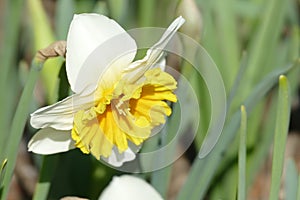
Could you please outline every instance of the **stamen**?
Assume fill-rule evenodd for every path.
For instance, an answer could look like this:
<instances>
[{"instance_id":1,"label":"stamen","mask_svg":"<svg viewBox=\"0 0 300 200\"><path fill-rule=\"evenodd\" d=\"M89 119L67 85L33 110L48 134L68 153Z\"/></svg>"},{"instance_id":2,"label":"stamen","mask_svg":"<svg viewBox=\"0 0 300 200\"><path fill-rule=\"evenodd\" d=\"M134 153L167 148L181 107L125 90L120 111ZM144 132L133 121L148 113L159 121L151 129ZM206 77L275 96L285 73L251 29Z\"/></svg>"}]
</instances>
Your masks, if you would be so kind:
<instances>
[{"instance_id":1,"label":"stamen","mask_svg":"<svg viewBox=\"0 0 300 200\"><path fill-rule=\"evenodd\" d=\"M126 116L126 112L124 111L124 107L125 105L123 101L124 100L119 99L114 101L118 101L116 105L115 106L119 114L122 115Z\"/></svg>"}]
</instances>

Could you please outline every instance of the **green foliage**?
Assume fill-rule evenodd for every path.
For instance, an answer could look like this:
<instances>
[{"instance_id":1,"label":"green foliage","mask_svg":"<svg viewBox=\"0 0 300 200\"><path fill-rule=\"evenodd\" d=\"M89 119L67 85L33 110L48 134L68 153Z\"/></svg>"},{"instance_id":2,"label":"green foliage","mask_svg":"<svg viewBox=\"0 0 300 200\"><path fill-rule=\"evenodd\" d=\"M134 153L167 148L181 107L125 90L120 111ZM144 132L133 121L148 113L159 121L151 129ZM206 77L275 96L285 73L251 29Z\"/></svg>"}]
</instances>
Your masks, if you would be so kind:
<instances>
[{"instance_id":1,"label":"green foliage","mask_svg":"<svg viewBox=\"0 0 300 200\"><path fill-rule=\"evenodd\" d=\"M295 0L195 0L195 8L201 15L201 19L193 25L201 30L198 35L182 32L195 38L207 51L214 63L208 65L216 64L224 82L227 98L227 110L225 124L217 144L207 156L200 159L197 155L191 163L191 168L183 185L179 191L177 199L247 199L247 193L274 142L270 199L278 199L279 189L282 180L283 162L292 102L299 87L300 68L299 47L299 1ZM33 62L29 72L28 68L28 57L38 50L44 48L55 40L65 40L70 22L74 13L89 12L96 12L107 15L114 19L126 29L147 26L166 26L178 15L187 15L176 8L180 4L184 6L184 0L171 1L147 0L59 0L53 5L54 11L47 9L40 0L28 0L26 4L21 0L10 1L6 0L3 21L8 23L2 23L1 48L0 89L2 95L0 99L0 161L4 161L0 169L0 198L6 199L15 164L19 144L30 112L41 105L37 106L32 94L38 78L41 63ZM113 176L123 174L106 166L89 156L84 156L78 150L44 158L40 169L40 177L33 199L57 199L71 194L96 200ZM190 63L179 60L181 74L189 81L200 104L200 119L199 128L193 144L198 152L201 148L210 124L213 104L204 78L199 75ZM47 61L41 73L42 97L48 105L70 94L62 58L55 58ZM161 133L147 141L141 151L146 152L167 145L175 136L180 121L185 128L179 134L188 134L188 127L195 124L190 117L180 118L180 105L174 104L173 113ZM164 198L168 198L168 188L172 186L171 177L173 164L152 173L148 173L144 176ZM286 199L300 199L299 173L294 162L290 160L287 164L285 183ZM176 149L177 140L171 154L161 154L162 158L174 157ZM185 92L179 87L178 94L184 96ZM26 132L27 136L33 134L34 130L30 129ZM27 79L24 87L20 93L23 79ZM25 72L21 78L18 74L19 69ZM20 20L24 13L29 13L24 20ZM151 164L141 160L141 166ZM186 96L183 101L188 102L190 97Z\"/></svg>"},{"instance_id":2,"label":"green foliage","mask_svg":"<svg viewBox=\"0 0 300 200\"><path fill-rule=\"evenodd\" d=\"M4 159L1 165L0 172L0 195L2 194L3 186L4 175L5 175L7 163L7 159Z\"/></svg>"},{"instance_id":3,"label":"green foliage","mask_svg":"<svg viewBox=\"0 0 300 200\"><path fill-rule=\"evenodd\" d=\"M32 93L40 70L41 70L43 63L36 60L33 60L30 72L25 86L22 93L16 112L12 121L12 125L7 144L8 148L9 147L6 154L7 158L7 170L5 174L3 183L4 187L3 192L0 199L5 199L9 188L8 187L13 174L14 168L16 161L19 143L20 143L23 132L29 112L29 106L32 99Z\"/></svg>"},{"instance_id":4,"label":"green foliage","mask_svg":"<svg viewBox=\"0 0 300 200\"><path fill-rule=\"evenodd\" d=\"M298 179L298 174L296 165L294 161L289 159L287 163L286 170L285 188L286 190L286 199L289 200L297 199L297 195L298 185L299 184Z\"/></svg>"},{"instance_id":5,"label":"green foliage","mask_svg":"<svg viewBox=\"0 0 300 200\"><path fill-rule=\"evenodd\" d=\"M281 180L281 177L283 169L283 165L285 149L287 136L290 117L291 102L290 97L289 90L289 84L287 78L284 76L280 76L279 81L279 91L277 113L276 119L275 134L273 152L272 173L271 188L270 195L270 199L274 199L278 198Z\"/></svg>"},{"instance_id":6,"label":"green foliage","mask_svg":"<svg viewBox=\"0 0 300 200\"><path fill-rule=\"evenodd\" d=\"M239 155L238 168L239 173L238 180L238 200L245 200L246 198L246 146L247 146L246 142L247 122L247 117L246 108L243 106L241 106L241 121L239 137L239 150L238 157Z\"/></svg>"}]
</instances>

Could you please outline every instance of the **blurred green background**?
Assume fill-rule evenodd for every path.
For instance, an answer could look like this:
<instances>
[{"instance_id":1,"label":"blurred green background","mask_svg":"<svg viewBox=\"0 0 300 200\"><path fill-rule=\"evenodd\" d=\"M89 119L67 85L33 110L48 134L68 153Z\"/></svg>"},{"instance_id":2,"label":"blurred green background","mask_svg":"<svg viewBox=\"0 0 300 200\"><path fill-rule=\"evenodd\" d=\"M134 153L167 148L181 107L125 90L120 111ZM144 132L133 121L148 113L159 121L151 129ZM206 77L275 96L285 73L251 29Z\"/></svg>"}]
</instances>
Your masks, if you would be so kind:
<instances>
[{"instance_id":1,"label":"blurred green background","mask_svg":"<svg viewBox=\"0 0 300 200\"><path fill-rule=\"evenodd\" d=\"M0 0L0 42L1 46L0 63L0 162L9 159L1 168L0 185L3 199L29 199L58 199L65 196L77 196L96 199L114 175L119 175L123 173L107 167L89 156L83 155L78 149L65 153L44 157L27 153L26 144L34 132L28 123L29 113L42 106L53 103L69 95L69 88L66 77L63 58L50 59L45 63L42 71L30 70L31 62L36 51L47 46L57 40L65 40L74 13L93 12L106 15L115 20L125 29L149 26L167 27L177 16L181 15L187 20L180 31L197 41L206 49L221 73L226 90L228 107L225 126L217 145L209 155L201 160L197 156L210 121L210 97L202 78L184 61L176 61L178 68L190 81L197 95L201 112L201 124L192 147L174 164L156 172L136 175L149 181L158 192L166 199L292 199L300 198L299 170L300 166L300 128L299 87L300 73L299 65L300 35L299 24L300 0L115 0ZM173 115L168 122L169 141L175 132L172 128L180 119ZM245 110L240 111L240 105L245 105ZM158 142L146 145L159 146ZM278 85L279 75L286 75L281 77ZM273 159L270 152L274 152Z\"/></svg>"}]
</instances>

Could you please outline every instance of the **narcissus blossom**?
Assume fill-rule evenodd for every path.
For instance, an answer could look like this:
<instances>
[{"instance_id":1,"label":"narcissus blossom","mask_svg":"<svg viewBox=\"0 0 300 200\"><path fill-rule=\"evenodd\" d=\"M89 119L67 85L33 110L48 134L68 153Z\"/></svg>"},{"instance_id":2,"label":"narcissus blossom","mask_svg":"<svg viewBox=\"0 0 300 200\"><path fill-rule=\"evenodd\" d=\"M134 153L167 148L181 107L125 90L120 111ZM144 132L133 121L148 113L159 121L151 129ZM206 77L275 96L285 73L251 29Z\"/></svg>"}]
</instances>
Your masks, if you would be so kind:
<instances>
[{"instance_id":1,"label":"narcissus blossom","mask_svg":"<svg viewBox=\"0 0 300 200\"><path fill-rule=\"evenodd\" d=\"M171 110L166 101L174 102L178 101L174 92L177 82L171 75L165 72L165 60L163 56L163 49L184 22L183 18L179 17L171 24L157 43L147 51L146 55L142 60L133 61L137 50L136 43L122 27L114 21L104 16L96 14L81 14L75 15L71 23L67 39L66 68L69 83L74 94L52 105L39 109L31 114L31 125L35 128L40 129L33 137L28 145L29 151L40 154L52 154L66 151L76 148L87 154L91 153L97 160L101 159L114 166L121 166L124 162L133 160L137 151L143 142L149 138L154 127L165 123L165 118L171 114Z\"/></svg>"},{"instance_id":2,"label":"narcissus blossom","mask_svg":"<svg viewBox=\"0 0 300 200\"><path fill-rule=\"evenodd\" d=\"M139 199L148 200L161 200L163 199L157 191L148 183L144 180L140 178L130 175L124 175L117 177L118 176L113 177L112 181L110 183L104 190L101 194L99 198L99 200L109 200L113 199L132 200L141 200Z\"/></svg>"}]
</instances>

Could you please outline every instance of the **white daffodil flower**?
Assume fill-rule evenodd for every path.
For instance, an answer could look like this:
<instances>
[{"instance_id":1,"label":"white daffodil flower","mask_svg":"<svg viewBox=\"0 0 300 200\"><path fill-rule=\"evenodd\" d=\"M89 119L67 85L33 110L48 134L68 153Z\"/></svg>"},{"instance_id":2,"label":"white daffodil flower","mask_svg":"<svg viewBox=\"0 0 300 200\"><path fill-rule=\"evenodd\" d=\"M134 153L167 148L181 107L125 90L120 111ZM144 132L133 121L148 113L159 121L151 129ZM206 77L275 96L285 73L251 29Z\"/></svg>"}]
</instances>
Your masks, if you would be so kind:
<instances>
[{"instance_id":1,"label":"white daffodil flower","mask_svg":"<svg viewBox=\"0 0 300 200\"><path fill-rule=\"evenodd\" d=\"M84 153L91 153L97 160L101 159L114 166L120 166L125 162L133 160L139 147L150 135L153 128L166 122L165 117L171 115L171 109L165 101L177 102L177 98L173 92L176 88L176 82L174 78L164 71L165 63L162 50L180 27L185 21L182 17L178 17L168 28L159 41L149 50L144 58L133 62L137 49L136 43L131 37L119 24L103 15L93 14L80 14L74 16L69 29L67 40L66 67L67 75L70 86L74 94L52 105L39 109L31 114L31 125L35 128L40 129L33 137L28 145L29 151L40 154L52 154L67 151L77 147Z\"/></svg>"},{"instance_id":2,"label":"white daffodil flower","mask_svg":"<svg viewBox=\"0 0 300 200\"><path fill-rule=\"evenodd\" d=\"M130 175L123 175L119 177L114 176L110 183L104 190L101 194L99 198L99 200L111 200L115 199L130 200L141 200L139 199L148 200L161 200L163 199L157 191L148 183L144 180Z\"/></svg>"}]
</instances>

